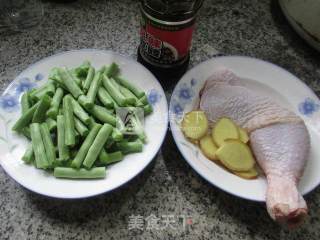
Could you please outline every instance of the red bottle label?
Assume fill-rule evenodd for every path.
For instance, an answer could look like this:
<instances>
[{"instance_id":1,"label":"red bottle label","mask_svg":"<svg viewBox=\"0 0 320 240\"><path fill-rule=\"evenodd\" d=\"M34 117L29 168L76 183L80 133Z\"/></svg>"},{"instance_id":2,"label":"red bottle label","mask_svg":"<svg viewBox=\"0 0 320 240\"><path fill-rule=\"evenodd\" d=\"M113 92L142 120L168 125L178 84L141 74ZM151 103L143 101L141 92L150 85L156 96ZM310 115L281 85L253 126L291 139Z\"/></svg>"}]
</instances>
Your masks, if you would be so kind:
<instances>
[{"instance_id":1,"label":"red bottle label","mask_svg":"<svg viewBox=\"0 0 320 240\"><path fill-rule=\"evenodd\" d=\"M141 56L148 62L154 65L162 66L170 66L182 63L187 60L191 45L193 31L194 31L195 22L194 18L179 22L167 22L155 19L149 15L142 11L141 27L140 34L141 39L140 52Z\"/></svg>"}]
</instances>

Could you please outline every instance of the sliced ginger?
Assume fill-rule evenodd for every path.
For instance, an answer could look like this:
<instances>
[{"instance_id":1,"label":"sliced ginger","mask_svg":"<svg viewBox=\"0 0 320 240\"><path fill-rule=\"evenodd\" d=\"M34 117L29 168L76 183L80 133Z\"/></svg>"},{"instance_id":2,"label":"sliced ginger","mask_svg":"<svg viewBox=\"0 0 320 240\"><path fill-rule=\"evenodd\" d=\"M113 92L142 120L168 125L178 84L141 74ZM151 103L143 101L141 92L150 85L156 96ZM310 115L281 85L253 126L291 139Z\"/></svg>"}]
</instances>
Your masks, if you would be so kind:
<instances>
[{"instance_id":1,"label":"sliced ginger","mask_svg":"<svg viewBox=\"0 0 320 240\"><path fill-rule=\"evenodd\" d=\"M249 142L249 138L248 134L245 129L244 129L240 127L238 128L239 132L239 138L243 143L247 143Z\"/></svg>"},{"instance_id":2,"label":"sliced ginger","mask_svg":"<svg viewBox=\"0 0 320 240\"><path fill-rule=\"evenodd\" d=\"M259 176L257 170L254 168L255 162L251 149L247 144L250 141L249 136L245 129L238 126L229 118L222 118L213 126L212 130L209 130L209 126L207 118L203 111L192 111L185 115L181 125L181 128L186 138L192 143L199 146L203 154L209 159L215 161L225 167L239 177L246 179L255 179Z\"/></svg>"},{"instance_id":3,"label":"sliced ginger","mask_svg":"<svg viewBox=\"0 0 320 240\"><path fill-rule=\"evenodd\" d=\"M251 151L249 147L245 144L239 140L226 140L223 146L221 147L217 150L216 155L223 165L227 167L229 169L233 171L248 171L254 167L255 161Z\"/></svg>"},{"instance_id":4,"label":"sliced ginger","mask_svg":"<svg viewBox=\"0 0 320 240\"><path fill-rule=\"evenodd\" d=\"M240 177L244 178L245 179L256 179L258 177L258 173L256 169L254 168L251 169L247 171L240 172L234 171L233 173Z\"/></svg>"},{"instance_id":5,"label":"sliced ginger","mask_svg":"<svg viewBox=\"0 0 320 240\"><path fill-rule=\"evenodd\" d=\"M206 116L204 112L202 111L191 111L184 116L181 127L186 137L192 140L198 140L200 139L207 133L208 129L208 121Z\"/></svg>"},{"instance_id":6,"label":"sliced ginger","mask_svg":"<svg viewBox=\"0 0 320 240\"><path fill-rule=\"evenodd\" d=\"M205 156L211 160L217 160L216 153L216 152L218 149L216 145L214 143L210 135L206 135L206 136L200 139L200 148Z\"/></svg>"},{"instance_id":7,"label":"sliced ginger","mask_svg":"<svg viewBox=\"0 0 320 240\"><path fill-rule=\"evenodd\" d=\"M232 120L228 118L221 118L214 126L212 130L212 137L216 145L220 147L224 144L227 139L239 139L239 133L238 128Z\"/></svg>"}]
</instances>

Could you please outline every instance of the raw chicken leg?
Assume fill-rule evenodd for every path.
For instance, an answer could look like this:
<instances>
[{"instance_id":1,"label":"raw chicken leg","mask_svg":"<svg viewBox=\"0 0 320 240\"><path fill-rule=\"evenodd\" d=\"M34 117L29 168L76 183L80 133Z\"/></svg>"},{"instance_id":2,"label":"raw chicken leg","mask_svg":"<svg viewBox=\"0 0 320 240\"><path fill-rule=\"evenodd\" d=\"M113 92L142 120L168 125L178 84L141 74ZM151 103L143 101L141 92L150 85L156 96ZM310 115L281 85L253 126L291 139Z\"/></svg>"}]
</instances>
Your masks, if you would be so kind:
<instances>
[{"instance_id":1,"label":"raw chicken leg","mask_svg":"<svg viewBox=\"0 0 320 240\"><path fill-rule=\"evenodd\" d=\"M290 228L299 225L307 215L307 208L306 203L297 189L297 185L302 174L308 157L310 146L309 134L303 120L292 112L280 106L267 97L259 95L246 87L237 76L228 70L224 69L215 72L207 81L200 93L200 99L199 108L206 112L208 118L211 122L215 122L222 117L229 117L250 133L250 140L253 151L259 164L266 175L268 184L266 196L267 208L270 215L276 221L287 224Z\"/></svg>"}]
</instances>

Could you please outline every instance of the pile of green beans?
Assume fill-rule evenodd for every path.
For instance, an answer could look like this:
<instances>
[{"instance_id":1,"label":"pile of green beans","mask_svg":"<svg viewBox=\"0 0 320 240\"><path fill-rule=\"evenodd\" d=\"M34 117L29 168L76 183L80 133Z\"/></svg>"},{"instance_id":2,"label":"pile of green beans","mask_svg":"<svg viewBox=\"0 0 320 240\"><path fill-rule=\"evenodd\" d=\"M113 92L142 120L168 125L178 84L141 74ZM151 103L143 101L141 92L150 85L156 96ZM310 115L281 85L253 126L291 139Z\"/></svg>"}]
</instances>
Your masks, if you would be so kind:
<instances>
[{"instance_id":1,"label":"pile of green beans","mask_svg":"<svg viewBox=\"0 0 320 240\"><path fill-rule=\"evenodd\" d=\"M37 89L33 89L23 94L21 100L21 116L13 126L12 130L32 140L21 159L26 163L32 164L37 168L52 171L54 176L58 178L83 179L106 178L106 167L122 160L126 154L141 152L147 140L142 124L135 110L140 107L145 116L153 111L145 93L131 82L120 75L120 68L116 63L96 69L86 60L82 65L74 69L60 68L53 68L50 73L48 82L44 85ZM126 107L131 114L129 125L124 124L115 111L121 107Z\"/></svg>"}]
</instances>

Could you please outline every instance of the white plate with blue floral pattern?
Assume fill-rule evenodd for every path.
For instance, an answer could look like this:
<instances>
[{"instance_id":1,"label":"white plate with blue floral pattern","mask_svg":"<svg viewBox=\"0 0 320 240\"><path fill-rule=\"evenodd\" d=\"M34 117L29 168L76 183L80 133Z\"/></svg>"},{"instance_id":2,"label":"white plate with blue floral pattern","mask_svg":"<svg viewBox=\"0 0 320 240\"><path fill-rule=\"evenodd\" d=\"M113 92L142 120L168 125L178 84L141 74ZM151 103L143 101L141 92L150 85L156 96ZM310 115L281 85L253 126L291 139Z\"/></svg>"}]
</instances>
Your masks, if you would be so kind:
<instances>
[{"instance_id":1,"label":"white plate with blue floral pattern","mask_svg":"<svg viewBox=\"0 0 320 240\"><path fill-rule=\"evenodd\" d=\"M223 67L229 68L237 75L248 80L246 85L251 87L256 91L269 96L282 105L287 107L303 118L307 126L311 136L311 151L304 174L299 185L299 190L304 194L313 190L320 182L320 148L318 147L320 140L320 102L318 98L309 87L296 77L282 68L267 62L253 58L236 56L217 57L200 64L185 74L175 88L170 101L169 112L170 126L175 141L180 151L191 167L210 183L227 192L242 198L257 201L265 201L266 182L265 177L261 176L257 179L253 180L246 180L236 176L226 171L205 157L197 147L186 140L180 128L180 122L184 114L192 110L197 105L199 92L207 78L217 69Z\"/></svg>"},{"instance_id":2,"label":"white plate with blue floral pattern","mask_svg":"<svg viewBox=\"0 0 320 240\"><path fill-rule=\"evenodd\" d=\"M166 98L163 90L160 84L150 72L140 64L135 61L128 58L109 51L88 49L64 52L48 57L32 65L22 72L8 87L3 93L0 98L0 162L2 167L8 174L21 185L35 192L48 196L60 198L79 198L88 197L107 192L116 188L132 179L139 173L152 161L159 149L164 139L167 130L168 118L168 108ZM76 180L56 179L51 174L24 163L21 158L28 144L28 140L23 137L12 132L11 127L20 115L20 98L23 92L32 88L39 87L47 81L48 75L51 68L60 66L75 67L81 64L84 60L88 60L97 68L114 61L119 64L123 75L132 81L147 93L149 101L153 106L154 112L145 119L145 128L148 140L142 153L130 154L122 161L107 168L107 175L105 179L97 180Z\"/></svg>"}]
</instances>

